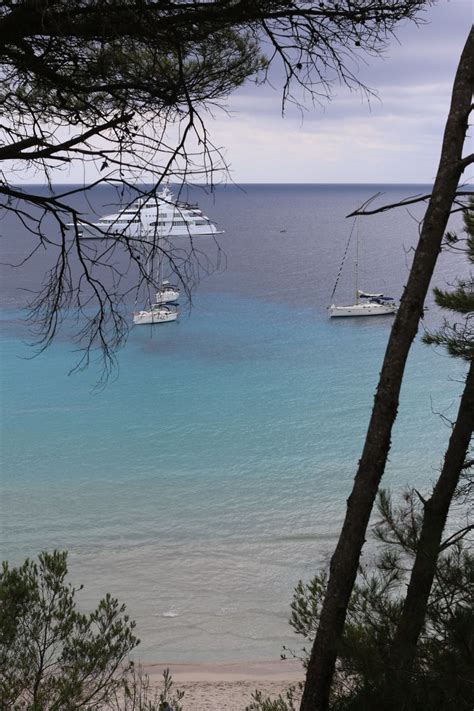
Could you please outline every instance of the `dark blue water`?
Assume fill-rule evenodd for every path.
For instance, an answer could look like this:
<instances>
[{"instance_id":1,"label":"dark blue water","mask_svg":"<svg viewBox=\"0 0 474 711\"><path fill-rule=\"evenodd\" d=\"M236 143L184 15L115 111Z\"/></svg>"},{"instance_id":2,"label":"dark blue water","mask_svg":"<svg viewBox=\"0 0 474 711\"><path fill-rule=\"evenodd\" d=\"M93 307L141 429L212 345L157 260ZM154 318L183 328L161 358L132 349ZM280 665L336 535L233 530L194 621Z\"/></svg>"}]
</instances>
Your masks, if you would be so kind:
<instances>
[{"instance_id":1,"label":"dark blue water","mask_svg":"<svg viewBox=\"0 0 474 711\"><path fill-rule=\"evenodd\" d=\"M328 320L326 310L352 224L344 216L381 188L377 186L271 186L221 187L213 197L197 190L190 195L227 232L218 239L227 263L202 280L178 323L131 329L127 345L119 352L119 370L104 389L94 389L99 372L95 364L82 374L67 375L78 356L67 332L43 354L30 360L29 334L23 321L24 287L39 283L49 255L42 252L21 270L4 269L2 321L2 406L1 555L15 563L44 549L68 548L74 581L84 583L83 604L91 604L108 590L121 597L138 622L142 657L154 661L264 659L276 656L290 636L287 620L291 592L300 577L310 577L333 550L363 439L392 318ZM424 490L434 480L450 431L438 412L454 419L464 366L417 342L410 357L385 485L397 491L408 483ZM399 295L406 280L421 211L415 208L367 218L360 224L360 287ZM1 223L4 261L18 261L29 237L10 221ZM461 256L442 254L434 282L443 287L466 269ZM349 256L336 297L341 303L353 299L354 274ZM419 186L383 187L387 203L427 189ZM90 200L98 211L107 212L114 195L97 189ZM199 248L215 261L219 256L210 238L200 238ZM438 324L441 318L431 300L426 325Z\"/></svg>"}]
</instances>

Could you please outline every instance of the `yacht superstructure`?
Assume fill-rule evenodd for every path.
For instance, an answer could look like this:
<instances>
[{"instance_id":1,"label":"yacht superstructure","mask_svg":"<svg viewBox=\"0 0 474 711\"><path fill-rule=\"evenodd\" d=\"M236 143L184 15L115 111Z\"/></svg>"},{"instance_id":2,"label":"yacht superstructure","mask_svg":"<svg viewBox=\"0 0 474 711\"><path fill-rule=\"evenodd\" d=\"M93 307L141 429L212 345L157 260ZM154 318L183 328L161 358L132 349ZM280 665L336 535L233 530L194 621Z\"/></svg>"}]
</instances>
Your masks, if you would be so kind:
<instances>
[{"instance_id":1,"label":"yacht superstructure","mask_svg":"<svg viewBox=\"0 0 474 711\"><path fill-rule=\"evenodd\" d=\"M116 213L105 215L91 225L82 225L83 231L97 233L103 236L118 234L133 237L162 237L212 235L223 232L199 209L198 205L177 201L169 188L165 187L156 197L136 201Z\"/></svg>"}]
</instances>

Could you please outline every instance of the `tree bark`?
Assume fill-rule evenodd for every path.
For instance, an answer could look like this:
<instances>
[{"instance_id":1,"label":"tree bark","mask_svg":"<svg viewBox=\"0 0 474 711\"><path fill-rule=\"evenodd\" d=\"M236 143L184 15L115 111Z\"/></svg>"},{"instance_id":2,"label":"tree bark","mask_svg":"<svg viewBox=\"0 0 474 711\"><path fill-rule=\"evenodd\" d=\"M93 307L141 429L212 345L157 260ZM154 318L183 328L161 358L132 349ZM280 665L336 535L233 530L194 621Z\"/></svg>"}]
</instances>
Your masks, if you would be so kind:
<instances>
[{"instance_id":1,"label":"tree bark","mask_svg":"<svg viewBox=\"0 0 474 711\"><path fill-rule=\"evenodd\" d=\"M396 417L403 374L410 347L416 335L425 300L460 177L463 170L462 153L471 103L474 68L474 32L471 27L455 76L451 104L445 130L439 166L431 198L426 213L409 277L390 336L375 397L374 404L363 450L339 540L331 561L327 591L323 604L317 633L308 665L300 711L327 711L329 703L329 697L339 644L342 635L348 604L355 580L361 552L369 519L390 448L392 427Z\"/></svg>"},{"instance_id":2,"label":"tree bark","mask_svg":"<svg viewBox=\"0 0 474 711\"><path fill-rule=\"evenodd\" d=\"M431 497L425 504L423 521L415 559L401 617L396 632L392 646L388 687L391 691L387 695L388 708L394 711L403 711L409 708L409 674L415 658L418 639L423 626L429 597L436 570L442 535L452 499L458 483L468 451L474 425L474 361L471 361L460 405L457 419L452 432L441 472Z\"/></svg>"}]
</instances>

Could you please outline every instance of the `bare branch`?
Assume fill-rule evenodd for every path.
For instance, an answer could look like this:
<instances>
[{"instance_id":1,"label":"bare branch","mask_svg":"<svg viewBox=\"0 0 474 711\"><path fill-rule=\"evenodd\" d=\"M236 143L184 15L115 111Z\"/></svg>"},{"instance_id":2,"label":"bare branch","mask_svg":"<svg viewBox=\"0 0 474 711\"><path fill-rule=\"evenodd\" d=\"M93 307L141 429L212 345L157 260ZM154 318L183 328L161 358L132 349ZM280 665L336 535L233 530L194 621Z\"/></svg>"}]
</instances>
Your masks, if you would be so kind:
<instances>
[{"instance_id":1,"label":"bare branch","mask_svg":"<svg viewBox=\"0 0 474 711\"><path fill-rule=\"evenodd\" d=\"M394 203L387 204L371 210L364 209L377 198L380 197L381 193L377 193L361 205L362 206L345 217L348 218L358 216L363 216L372 215L391 210L395 208L404 207L411 204L428 201L432 197L432 193L410 197ZM473 195L473 191L457 191L455 197L459 197L463 196L468 197ZM462 205L460 209L466 209L466 205Z\"/></svg>"},{"instance_id":2,"label":"bare branch","mask_svg":"<svg viewBox=\"0 0 474 711\"><path fill-rule=\"evenodd\" d=\"M467 526L448 537L440 546L440 552L446 550L450 546L454 545L464 538L471 530L474 530L474 523Z\"/></svg>"},{"instance_id":3,"label":"bare branch","mask_svg":"<svg viewBox=\"0 0 474 711\"><path fill-rule=\"evenodd\" d=\"M474 161L474 154L471 154L462 159L461 164L464 170L468 165L469 165L473 163Z\"/></svg>"}]
</instances>

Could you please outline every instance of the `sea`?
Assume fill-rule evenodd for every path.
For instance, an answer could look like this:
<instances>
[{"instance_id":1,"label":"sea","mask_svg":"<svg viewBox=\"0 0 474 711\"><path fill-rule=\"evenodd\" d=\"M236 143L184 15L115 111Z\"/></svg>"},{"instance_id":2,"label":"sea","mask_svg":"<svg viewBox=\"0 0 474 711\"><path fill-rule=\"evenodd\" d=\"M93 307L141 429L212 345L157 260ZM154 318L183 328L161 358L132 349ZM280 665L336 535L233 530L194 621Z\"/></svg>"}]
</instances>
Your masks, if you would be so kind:
<instances>
[{"instance_id":1,"label":"sea","mask_svg":"<svg viewBox=\"0 0 474 711\"><path fill-rule=\"evenodd\" d=\"M354 220L346 216L377 193L379 205L430 192L430 185L231 185L209 192L197 186L185 191L224 232L216 240L204 236L194 240L200 278L189 299L182 300L180 321L153 327L131 327L126 343L117 354L117 366L105 385L100 383L100 365L94 355L87 369L71 373L80 357L68 322L45 352L39 352L25 307L55 257L55 224L45 224L50 243L39 247L28 262L21 261L37 244L25 225L8 214L1 220L1 403L0 554L13 565L53 549L68 550L70 582L79 587L78 600L83 609L91 609L108 591L125 603L141 640L135 656L147 662L206 662L277 659L284 644L296 649L301 645L288 624L293 589L326 566L337 539L370 415L374 393L393 318L328 319L329 303L350 303L354 295L354 255L350 244L334 298L332 293L351 230L359 231L359 288L400 296L406 282L424 208L418 204ZM462 388L465 365L417 338L410 353L384 484L396 498L409 486L428 493L440 467ZM469 270L463 253L442 251L432 284L446 288ZM108 187L97 187L85 198L78 194L68 198L88 215L109 213L120 198ZM441 324L442 317L430 294L420 334ZM132 291L122 306L130 322L134 301ZM461 229L461 218L454 214L451 229ZM370 533L363 560L371 561Z\"/></svg>"}]
</instances>

